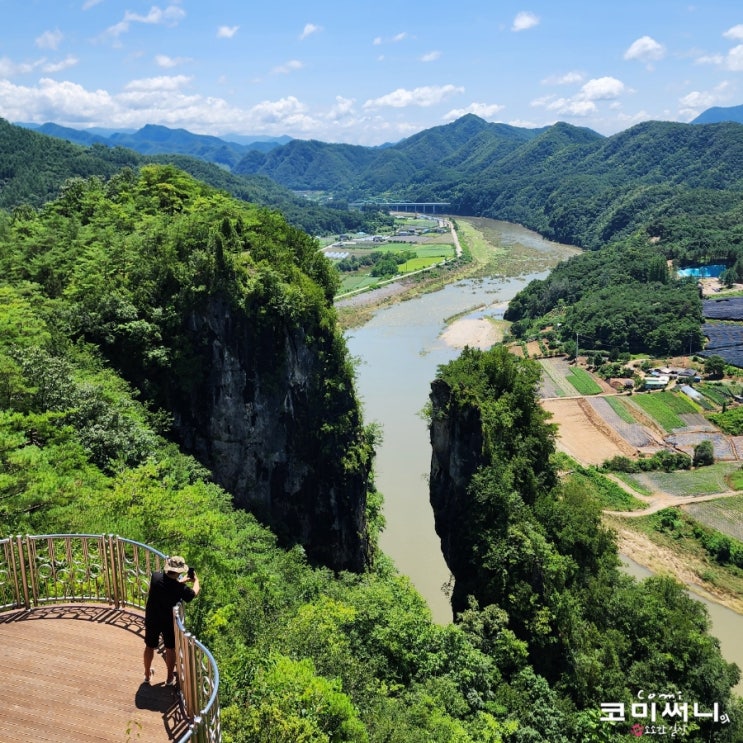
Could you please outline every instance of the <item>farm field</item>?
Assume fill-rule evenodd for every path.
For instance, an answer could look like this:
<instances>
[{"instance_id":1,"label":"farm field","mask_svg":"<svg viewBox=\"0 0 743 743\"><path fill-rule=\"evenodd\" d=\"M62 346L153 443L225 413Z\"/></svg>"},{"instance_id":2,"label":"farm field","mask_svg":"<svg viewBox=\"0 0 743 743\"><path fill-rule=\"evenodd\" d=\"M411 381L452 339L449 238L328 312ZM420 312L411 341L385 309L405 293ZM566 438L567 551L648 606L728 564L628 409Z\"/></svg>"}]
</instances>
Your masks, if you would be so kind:
<instances>
[{"instance_id":1,"label":"farm field","mask_svg":"<svg viewBox=\"0 0 743 743\"><path fill-rule=\"evenodd\" d=\"M587 399L573 397L564 399L554 398L542 400L542 406L553 415L552 421L558 424L557 441L558 448L584 465L600 465L606 460L618 455L633 456L637 451L609 426L591 407Z\"/></svg>"},{"instance_id":2,"label":"farm field","mask_svg":"<svg viewBox=\"0 0 743 743\"><path fill-rule=\"evenodd\" d=\"M642 487L675 495L692 497L696 495L708 495L726 492L730 489L727 478L732 472L740 468L740 462L723 462L689 471L665 472L651 472L623 475L623 479L632 485L636 484L638 490Z\"/></svg>"},{"instance_id":3,"label":"farm field","mask_svg":"<svg viewBox=\"0 0 743 743\"><path fill-rule=\"evenodd\" d=\"M598 465L615 456L650 456L664 449L671 449L693 457L696 446L704 440L712 443L715 460L721 467L735 467L743 457L743 437L727 436L703 416L699 407L679 391L667 390L630 395L618 394L602 381L583 368L571 366L564 357L539 359L543 372L539 391L543 407L552 414L552 421L558 425L558 449L568 454L584 465ZM729 489L715 468L702 468L707 475L680 473L678 483L673 478L644 483L652 491L669 489L679 495L718 493Z\"/></svg>"},{"instance_id":4,"label":"farm field","mask_svg":"<svg viewBox=\"0 0 743 743\"><path fill-rule=\"evenodd\" d=\"M594 395L602 392L602 387L597 383L592 375L584 369L577 367L572 367L566 379L571 386L581 395Z\"/></svg>"},{"instance_id":5,"label":"farm field","mask_svg":"<svg viewBox=\"0 0 743 743\"><path fill-rule=\"evenodd\" d=\"M675 429L684 429L687 424L680 416L684 414L694 414L699 411L692 403L682 396L668 391L658 391L660 392L647 393L633 396L633 403L640 407L643 411L661 426L665 431L669 433Z\"/></svg>"},{"instance_id":6,"label":"farm field","mask_svg":"<svg viewBox=\"0 0 743 743\"><path fill-rule=\"evenodd\" d=\"M623 421L626 423L631 424L637 423L637 420L633 413L629 404L623 397L607 397L606 402L619 417Z\"/></svg>"},{"instance_id":7,"label":"farm field","mask_svg":"<svg viewBox=\"0 0 743 743\"><path fill-rule=\"evenodd\" d=\"M381 256L388 254L410 253L412 257L398 265L398 273L393 276L371 276L372 266L366 264L353 271L341 271L341 285L338 293L342 294L376 286L378 284L430 268L456 257L455 247L452 243L451 236L448 232L444 234L436 234L405 237L398 240L393 238L384 242L375 242L369 237L355 239L331 246L333 250L325 251L327 256L342 261L346 258L357 259L374 254Z\"/></svg>"},{"instance_id":8,"label":"farm field","mask_svg":"<svg viewBox=\"0 0 743 743\"><path fill-rule=\"evenodd\" d=\"M704 525L717 530L733 538L743 541L743 493L738 496L695 504L682 507L691 516Z\"/></svg>"}]
</instances>

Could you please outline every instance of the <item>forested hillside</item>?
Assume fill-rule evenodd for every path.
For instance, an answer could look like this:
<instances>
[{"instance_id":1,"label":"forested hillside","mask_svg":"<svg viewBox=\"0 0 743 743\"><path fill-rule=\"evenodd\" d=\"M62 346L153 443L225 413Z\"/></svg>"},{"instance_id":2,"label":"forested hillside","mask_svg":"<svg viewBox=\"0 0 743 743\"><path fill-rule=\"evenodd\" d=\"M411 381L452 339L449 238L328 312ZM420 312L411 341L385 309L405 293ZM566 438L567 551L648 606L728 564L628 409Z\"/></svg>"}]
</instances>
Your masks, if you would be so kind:
<instances>
[{"instance_id":1,"label":"forested hillside","mask_svg":"<svg viewBox=\"0 0 743 743\"><path fill-rule=\"evenodd\" d=\"M603 250L584 253L560 264L545 279L533 281L513 298L503 316L512 322L511 331L518 338L539 336L546 329L565 344L566 349L574 353L576 333L580 335L584 347L605 353L649 353L658 357L677 355L702 349L704 342L702 331L702 305L695 279L679 279L667 268L665 257L648 242L645 235L606 246Z\"/></svg>"},{"instance_id":2,"label":"forested hillside","mask_svg":"<svg viewBox=\"0 0 743 743\"><path fill-rule=\"evenodd\" d=\"M739 679L739 669L721 659L717 641L708 635L709 620L702 605L690 599L676 580L662 577L638 583L621 572L614 535L602 526L599 506L579 478L559 478L553 458L555 433L535 395L542 368L535 362L517 358L500 345L486 352L465 348L460 357L441 368L431 388L430 431L433 452L430 477L431 501L443 552L455 580L451 604L465 626L472 622L493 633L487 646L494 657L505 659L502 643L506 629L512 638L504 681L513 688L529 683L535 696L533 712L536 719L543 704L562 713L549 713L548 741L613 740L606 725L589 733L589 716L575 711L590 709L597 699L623 702L630 710L639 690L661 688L685 700L703 700L708 709L716 701L740 710L740 699L730 696L730 687ZM743 733L708 721L695 721L690 740L738 740ZM615 728L630 737L631 718ZM505 700L509 694L501 685L495 697Z\"/></svg>"},{"instance_id":3,"label":"forested hillside","mask_svg":"<svg viewBox=\"0 0 743 743\"><path fill-rule=\"evenodd\" d=\"M471 423L482 445L466 448L470 462L450 496L470 498L451 522L452 539L465 560L456 564L458 623L434 625L424 601L373 546L380 526L379 499L369 479L366 506L339 498L341 484L368 477L376 433L360 420L349 364L330 301L335 279L309 239L268 210L240 203L169 167L149 166L110 178L70 181L58 198L38 211L28 207L0 216L0 522L3 534L58 532L118 533L186 557L199 571L204 589L187 613L193 630L213 650L220 668L225 743L367 742L404 743L588 743L625 740L627 727L601 723L599 703L627 701L640 684L681 691L704 706L716 701L734 721L726 726L701 723L703 740L739 741L739 709L728 693L738 673L721 659L702 610L669 580L654 580L641 587L618 574L614 541L601 527L590 486L554 476L551 428L535 410L533 366L505 355L469 353L442 373L451 401L432 416L442 425ZM263 417L280 430L296 418L298 432L311 436L298 446L268 442L275 457L294 450L292 469L324 483L313 499L301 496L272 533L214 481L227 448L214 460L206 460L185 420L210 397L226 411L246 407L258 431ZM328 546L335 531L288 530L314 512L326 528L335 520L319 500L334 489L340 519L362 509L369 541L356 572L328 569L329 553L301 540L308 535ZM222 446L239 434L232 422L209 433L209 440ZM246 440L240 459L249 459L254 442ZM270 496L293 491L286 479ZM468 439L452 436L452 454ZM280 401L278 410L261 409L270 400ZM255 356L256 368L245 367L246 354ZM282 370L292 357L289 378ZM464 604L469 593L480 603Z\"/></svg>"},{"instance_id":4,"label":"forested hillside","mask_svg":"<svg viewBox=\"0 0 743 743\"><path fill-rule=\"evenodd\" d=\"M175 153L143 155L120 146L111 147L98 143L85 147L14 125L0 118L0 208L10 209L24 204L39 207L56 196L67 179L96 175L106 178L127 167L132 168L153 162L172 164L201 180L242 200L269 206L280 211L290 223L313 235L362 230L372 232L384 215L376 213L349 212L342 203L333 208L315 204L297 196L268 178L259 176L241 177L202 159Z\"/></svg>"},{"instance_id":5,"label":"forested hillside","mask_svg":"<svg viewBox=\"0 0 743 743\"><path fill-rule=\"evenodd\" d=\"M296 141L265 154L251 152L237 168L238 172L263 174L290 188L322 189L347 199L388 197L413 201L449 201L454 213L518 222L551 239L594 250L643 229L660 238L675 237L671 257L688 262L732 251L740 244L740 195L743 190L743 125L732 123L704 126L663 122L646 122L609 137L561 122L544 129L525 129L486 122L471 114L448 125L429 129L393 145L378 149Z\"/></svg>"}]
</instances>

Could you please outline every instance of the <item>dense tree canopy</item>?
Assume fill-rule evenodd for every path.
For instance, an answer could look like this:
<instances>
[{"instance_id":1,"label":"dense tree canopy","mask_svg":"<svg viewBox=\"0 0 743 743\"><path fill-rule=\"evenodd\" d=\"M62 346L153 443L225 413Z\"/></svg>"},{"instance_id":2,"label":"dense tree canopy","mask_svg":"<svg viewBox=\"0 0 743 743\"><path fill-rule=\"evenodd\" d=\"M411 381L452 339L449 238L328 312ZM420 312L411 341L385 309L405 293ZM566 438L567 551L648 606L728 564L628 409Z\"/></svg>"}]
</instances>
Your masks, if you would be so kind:
<instances>
[{"instance_id":1,"label":"dense tree canopy","mask_svg":"<svg viewBox=\"0 0 743 743\"><path fill-rule=\"evenodd\" d=\"M452 463L449 481L442 480L438 467L432 471L432 500L437 511L433 491L443 483L454 506L446 514L437 512L437 527L455 582L453 604L462 625L483 627L484 617L497 617L501 644L509 632L508 663L501 665L505 683L495 694L500 700L518 692L525 673L541 675L542 680L532 678L532 691L541 683L552 698L548 705L573 712L565 718L563 732L589 711L597 699L630 702L639 689L658 688L681 691L684 699L704 699L707 707L723 698L731 705L730 687L738 681L739 670L722 659L717 641L708 634L709 620L702 605L689 598L681 585L669 578L653 578L640 585L620 572L615 538L601 523L599 506L582 480L570 478L558 482L550 456L553 432L536 400L537 363L512 356L499 346L486 352L466 348L460 358L440 368L432 396L432 435L483 441L479 451L471 452L472 460ZM718 726L702 724L702 737L732 735ZM455 510L468 514L462 521L447 516ZM472 475L463 485L458 478L471 467ZM503 644L491 649L497 658L505 651ZM462 611L467 595L472 608ZM557 730L547 739L562 740Z\"/></svg>"},{"instance_id":2,"label":"dense tree canopy","mask_svg":"<svg viewBox=\"0 0 743 743\"><path fill-rule=\"evenodd\" d=\"M580 336L583 347L599 350L635 353L644 351L661 357L701 349L703 341L701 333L702 305L694 280L675 278L658 248L638 237L597 251L580 255L558 265L546 279L533 281L510 302L504 317L515 322L511 332L518 336L528 335L537 326L556 325L555 333L564 341Z\"/></svg>"}]
</instances>

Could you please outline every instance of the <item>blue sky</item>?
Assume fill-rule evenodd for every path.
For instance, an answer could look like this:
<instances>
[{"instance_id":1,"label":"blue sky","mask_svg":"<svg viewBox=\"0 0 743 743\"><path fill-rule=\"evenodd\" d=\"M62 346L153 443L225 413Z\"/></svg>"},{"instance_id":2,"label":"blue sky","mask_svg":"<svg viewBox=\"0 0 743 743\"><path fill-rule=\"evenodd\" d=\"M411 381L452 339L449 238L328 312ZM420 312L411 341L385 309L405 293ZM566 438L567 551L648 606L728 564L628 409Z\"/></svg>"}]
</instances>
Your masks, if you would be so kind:
<instances>
[{"instance_id":1,"label":"blue sky","mask_svg":"<svg viewBox=\"0 0 743 743\"><path fill-rule=\"evenodd\" d=\"M564 120L609 135L645 120L689 121L708 107L743 105L743 3L736 1L623 0L615 3L592 0L503 0L335 2L215 0L0 0L0 116L11 121L137 129L149 122L208 134L287 135L298 138L371 145L394 141L473 112L488 120L533 128Z\"/></svg>"}]
</instances>

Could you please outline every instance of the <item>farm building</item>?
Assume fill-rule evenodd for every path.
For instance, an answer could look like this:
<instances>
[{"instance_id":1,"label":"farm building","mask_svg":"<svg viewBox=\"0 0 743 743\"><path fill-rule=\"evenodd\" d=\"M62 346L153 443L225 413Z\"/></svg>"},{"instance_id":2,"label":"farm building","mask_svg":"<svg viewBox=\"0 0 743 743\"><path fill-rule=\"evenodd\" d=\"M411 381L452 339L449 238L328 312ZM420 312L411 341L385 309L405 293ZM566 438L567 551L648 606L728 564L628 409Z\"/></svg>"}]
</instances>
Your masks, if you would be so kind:
<instances>
[{"instance_id":1,"label":"farm building","mask_svg":"<svg viewBox=\"0 0 743 743\"><path fill-rule=\"evenodd\" d=\"M664 389L669 384L670 376L661 374L657 376L649 376L644 379L644 389Z\"/></svg>"}]
</instances>

